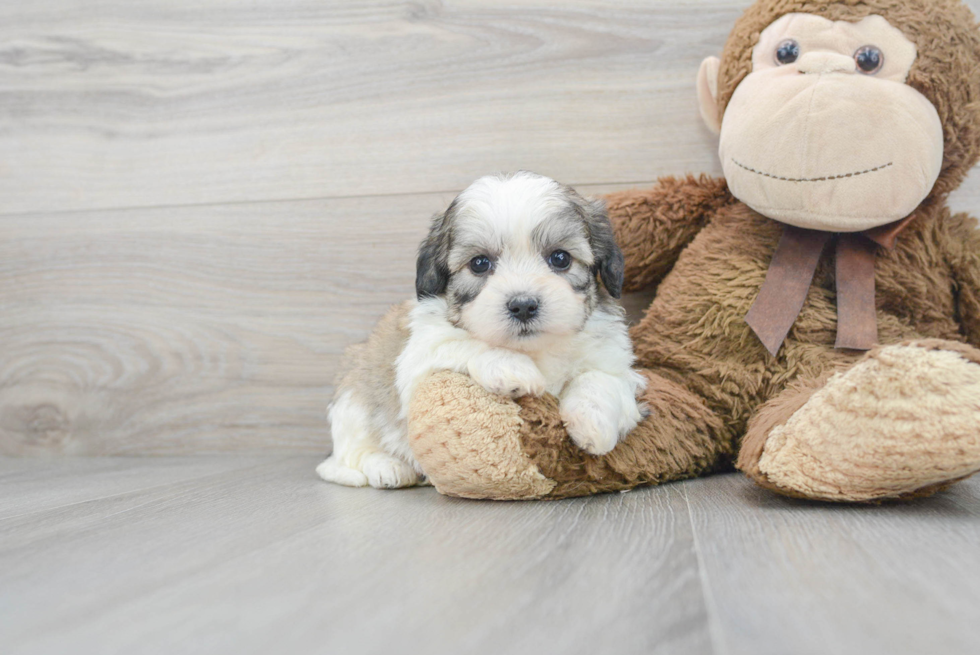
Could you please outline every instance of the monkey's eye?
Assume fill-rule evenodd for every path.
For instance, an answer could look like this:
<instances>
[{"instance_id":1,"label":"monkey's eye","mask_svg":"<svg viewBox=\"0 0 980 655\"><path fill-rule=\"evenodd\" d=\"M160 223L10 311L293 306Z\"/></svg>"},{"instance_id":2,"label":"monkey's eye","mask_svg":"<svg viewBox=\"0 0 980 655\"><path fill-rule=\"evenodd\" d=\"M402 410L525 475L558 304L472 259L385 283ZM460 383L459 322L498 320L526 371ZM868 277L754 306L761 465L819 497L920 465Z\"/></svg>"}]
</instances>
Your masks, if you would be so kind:
<instances>
[{"instance_id":1,"label":"monkey's eye","mask_svg":"<svg viewBox=\"0 0 980 655\"><path fill-rule=\"evenodd\" d=\"M469 267L472 272L477 275L482 275L489 271L492 265L491 261L486 255L481 255L473 258L469 263Z\"/></svg>"},{"instance_id":2,"label":"monkey's eye","mask_svg":"<svg viewBox=\"0 0 980 655\"><path fill-rule=\"evenodd\" d=\"M794 39L786 39L779 44L775 52L775 58L778 64L783 65L794 63L799 57L800 53L800 46Z\"/></svg>"},{"instance_id":3,"label":"monkey's eye","mask_svg":"<svg viewBox=\"0 0 980 655\"><path fill-rule=\"evenodd\" d=\"M569 268L572 262L570 254L562 250L556 250L549 255L548 262L550 266L557 270L565 270Z\"/></svg>"},{"instance_id":4,"label":"monkey's eye","mask_svg":"<svg viewBox=\"0 0 980 655\"><path fill-rule=\"evenodd\" d=\"M884 56L880 49L874 46L865 46L858 49L854 54L854 58L858 68L862 73L869 74L873 74L879 71L883 65L884 60Z\"/></svg>"}]
</instances>

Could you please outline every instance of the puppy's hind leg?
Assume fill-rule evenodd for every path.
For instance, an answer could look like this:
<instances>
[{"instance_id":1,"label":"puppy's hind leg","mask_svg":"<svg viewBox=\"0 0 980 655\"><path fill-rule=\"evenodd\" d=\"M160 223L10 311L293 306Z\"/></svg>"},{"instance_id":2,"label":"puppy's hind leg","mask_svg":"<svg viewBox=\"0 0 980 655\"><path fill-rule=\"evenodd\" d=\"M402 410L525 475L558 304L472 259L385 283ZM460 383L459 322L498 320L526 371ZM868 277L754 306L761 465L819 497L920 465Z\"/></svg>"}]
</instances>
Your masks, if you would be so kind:
<instances>
[{"instance_id":1,"label":"puppy's hind leg","mask_svg":"<svg viewBox=\"0 0 980 655\"><path fill-rule=\"evenodd\" d=\"M419 476L409 464L385 452L382 448L373 428L369 408L359 401L349 389L341 393L330 409L329 416L334 447L331 455L317 467L317 473L325 480L346 486L361 487L369 485L376 488L395 488L416 485L419 481Z\"/></svg>"},{"instance_id":2,"label":"puppy's hind leg","mask_svg":"<svg viewBox=\"0 0 980 655\"><path fill-rule=\"evenodd\" d=\"M368 486L367 476L358 468L350 465L356 456L359 444L368 444L370 440L370 421L365 408L353 398L352 392L346 390L331 404L328 414L333 444L332 454L318 466L316 471L324 480L347 486L357 487Z\"/></svg>"}]
</instances>

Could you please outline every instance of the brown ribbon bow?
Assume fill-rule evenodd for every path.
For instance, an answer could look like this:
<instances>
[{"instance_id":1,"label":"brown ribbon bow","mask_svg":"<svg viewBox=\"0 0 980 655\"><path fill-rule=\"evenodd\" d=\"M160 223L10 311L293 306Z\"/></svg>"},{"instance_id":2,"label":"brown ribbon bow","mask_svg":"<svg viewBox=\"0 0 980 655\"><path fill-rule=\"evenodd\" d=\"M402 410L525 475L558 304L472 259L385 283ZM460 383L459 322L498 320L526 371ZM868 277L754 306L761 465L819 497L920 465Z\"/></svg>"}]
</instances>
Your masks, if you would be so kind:
<instances>
[{"instance_id":1,"label":"brown ribbon bow","mask_svg":"<svg viewBox=\"0 0 980 655\"><path fill-rule=\"evenodd\" d=\"M760 292L746 316L746 321L772 356L776 355L802 309L822 252L833 233L785 225ZM877 344L877 328L875 308L875 258L877 246L893 249L899 232L912 220L912 216L900 221L862 232L839 234L836 246L836 270L838 325L835 348L867 350Z\"/></svg>"}]
</instances>

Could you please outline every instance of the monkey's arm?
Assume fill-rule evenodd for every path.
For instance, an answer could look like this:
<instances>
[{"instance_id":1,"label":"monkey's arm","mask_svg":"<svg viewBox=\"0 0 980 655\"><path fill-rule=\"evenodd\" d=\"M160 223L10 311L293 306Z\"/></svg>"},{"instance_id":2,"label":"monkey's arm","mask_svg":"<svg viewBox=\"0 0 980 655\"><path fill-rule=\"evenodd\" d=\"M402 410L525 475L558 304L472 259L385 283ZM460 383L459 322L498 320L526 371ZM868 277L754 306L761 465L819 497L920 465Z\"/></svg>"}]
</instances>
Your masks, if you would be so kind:
<instances>
[{"instance_id":1,"label":"monkey's arm","mask_svg":"<svg viewBox=\"0 0 980 655\"><path fill-rule=\"evenodd\" d=\"M964 214L959 214L952 217L953 226L952 239L953 250L951 260L956 291L959 319L964 334L969 344L980 348L980 231L976 220Z\"/></svg>"},{"instance_id":2,"label":"monkey's arm","mask_svg":"<svg viewBox=\"0 0 980 655\"><path fill-rule=\"evenodd\" d=\"M697 177L691 175L681 179L670 177L661 178L654 187L643 191L632 190L614 193L604 196L617 241L625 258L624 291L636 291L658 284L674 265L681 252L693 239L714 212L735 200L728 190L725 180L704 175Z\"/></svg>"}]
</instances>

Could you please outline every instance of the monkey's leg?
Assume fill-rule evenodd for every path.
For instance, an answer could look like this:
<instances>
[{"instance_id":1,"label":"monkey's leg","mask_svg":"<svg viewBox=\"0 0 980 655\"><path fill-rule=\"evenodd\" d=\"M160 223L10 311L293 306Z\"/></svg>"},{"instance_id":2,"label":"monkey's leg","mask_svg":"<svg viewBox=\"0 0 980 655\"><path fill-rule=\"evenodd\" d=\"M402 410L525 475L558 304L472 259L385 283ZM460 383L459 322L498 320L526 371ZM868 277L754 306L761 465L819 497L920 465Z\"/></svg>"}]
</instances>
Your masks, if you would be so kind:
<instances>
[{"instance_id":1,"label":"monkey's leg","mask_svg":"<svg viewBox=\"0 0 980 655\"><path fill-rule=\"evenodd\" d=\"M516 402L488 393L464 375L449 373L434 374L420 385L413 400L409 420L409 433L413 451L431 481L441 493L462 497L504 499L558 498L629 489L641 485L692 477L714 469L731 455L732 447L721 420L708 409L702 399L681 386L647 371L648 385L641 399L647 405L649 414L611 453L596 457L581 451L569 438L560 418L558 401L554 397L522 398Z\"/></svg>"},{"instance_id":2,"label":"monkey's leg","mask_svg":"<svg viewBox=\"0 0 980 655\"><path fill-rule=\"evenodd\" d=\"M849 369L828 378L799 381L761 407L750 422L736 465L758 483L784 495L832 501L863 502L928 495L980 470L980 350L964 344L938 340L923 340L875 348Z\"/></svg>"}]
</instances>

